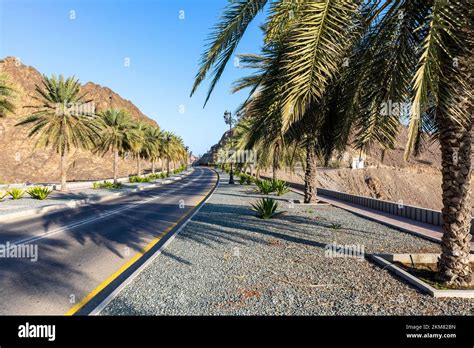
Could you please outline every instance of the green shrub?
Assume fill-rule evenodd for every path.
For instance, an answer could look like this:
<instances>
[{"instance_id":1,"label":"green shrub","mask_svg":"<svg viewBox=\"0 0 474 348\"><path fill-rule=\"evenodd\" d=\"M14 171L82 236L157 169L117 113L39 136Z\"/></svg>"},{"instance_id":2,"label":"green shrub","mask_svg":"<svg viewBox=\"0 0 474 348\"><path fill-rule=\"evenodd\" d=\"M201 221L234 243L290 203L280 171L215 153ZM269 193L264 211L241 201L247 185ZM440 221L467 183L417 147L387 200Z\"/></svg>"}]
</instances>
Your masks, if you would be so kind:
<instances>
[{"instance_id":1,"label":"green shrub","mask_svg":"<svg viewBox=\"0 0 474 348\"><path fill-rule=\"evenodd\" d=\"M166 173L165 172L161 172L160 174L160 178L162 179L166 178Z\"/></svg>"},{"instance_id":2,"label":"green shrub","mask_svg":"<svg viewBox=\"0 0 474 348\"><path fill-rule=\"evenodd\" d=\"M25 192L23 189L17 188L13 188L7 191L8 195L10 195L12 199L16 200L20 199L24 196Z\"/></svg>"},{"instance_id":3,"label":"green shrub","mask_svg":"<svg viewBox=\"0 0 474 348\"><path fill-rule=\"evenodd\" d=\"M338 230L342 228L342 225L339 223L331 223L328 227L335 230Z\"/></svg>"},{"instance_id":4,"label":"green shrub","mask_svg":"<svg viewBox=\"0 0 474 348\"><path fill-rule=\"evenodd\" d=\"M35 186L37 187L33 187L27 190L27 192L33 199L44 200L49 196L52 191L52 189L50 189L47 187Z\"/></svg>"},{"instance_id":5,"label":"green shrub","mask_svg":"<svg viewBox=\"0 0 474 348\"><path fill-rule=\"evenodd\" d=\"M0 201L2 201L8 194L7 192L1 191L0 192Z\"/></svg>"},{"instance_id":6,"label":"green shrub","mask_svg":"<svg viewBox=\"0 0 474 348\"><path fill-rule=\"evenodd\" d=\"M263 219L270 219L282 213L283 212L276 213L276 211L278 207L278 202L271 198L262 198L255 203L251 203L252 209L253 211L257 212L257 216Z\"/></svg>"},{"instance_id":7,"label":"green shrub","mask_svg":"<svg viewBox=\"0 0 474 348\"><path fill-rule=\"evenodd\" d=\"M276 192L278 196L280 196L290 191L287 183L285 181L276 179L277 180L273 180L272 183L273 191L275 191Z\"/></svg>"},{"instance_id":8,"label":"green shrub","mask_svg":"<svg viewBox=\"0 0 474 348\"><path fill-rule=\"evenodd\" d=\"M266 194L268 194L274 191L273 185L271 181L267 180L261 180L256 183L261 193Z\"/></svg>"},{"instance_id":9,"label":"green shrub","mask_svg":"<svg viewBox=\"0 0 474 348\"><path fill-rule=\"evenodd\" d=\"M247 178L243 173L241 176L240 174L239 183L242 185L246 184L247 180Z\"/></svg>"},{"instance_id":10,"label":"green shrub","mask_svg":"<svg viewBox=\"0 0 474 348\"><path fill-rule=\"evenodd\" d=\"M150 178L145 176L146 177L134 176L130 176L129 178L129 182L132 183L146 183L151 181Z\"/></svg>"},{"instance_id":11,"label":"green shrub","mask_svg":"<svg viewBox=\"0 0 474 348\"><path fill-rule=\"evenodd\" d=\"M115 183L105 181L102 183L94 182L93 185L93 189L120 189L124 186L123 185L122 183L113 184Z\"/></svg>"},{"instance_id":12,"label":"green shrub","mask_svg":"<svg viewBox=\"0 0 474 348\"><path fill-rule=\"evenodd\" d=\"M160 178L160 174L154 173L156 174L151 174L147 177L151 180L155 180Z\"/></svg>"}]
</instances>

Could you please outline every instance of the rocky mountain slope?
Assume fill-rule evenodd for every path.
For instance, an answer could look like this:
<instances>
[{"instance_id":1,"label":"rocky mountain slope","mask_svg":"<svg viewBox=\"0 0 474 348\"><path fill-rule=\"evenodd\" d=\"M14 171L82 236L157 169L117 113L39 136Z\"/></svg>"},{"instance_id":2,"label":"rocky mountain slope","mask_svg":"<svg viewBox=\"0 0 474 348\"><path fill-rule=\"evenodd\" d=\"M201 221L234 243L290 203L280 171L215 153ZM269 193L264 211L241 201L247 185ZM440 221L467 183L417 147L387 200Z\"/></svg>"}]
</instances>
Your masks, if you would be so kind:
<instances>
[{"instance_id":1,"label":"rocky mountain slope","mask_svg":"<svg viewBox=\"0 0 474 348\"><path fill-rule=\"evenodd\" d=\"M0 182L6 183L21 182L55 182L59 180L59 156L51 150L35 148L36 139L28 138L28 127L15 127L16 123L32 111L26 107L38 103L32 98L35 94L35 85L41 85L42 74L33 67L21 64L14 58L8 57L0 61L0 74L6 75L8 80L16 91L14 102L16 109L15 114L10 114L6 117L0 119ZM81 150L73 150L69 157L68 180L81 180L100 179L112 176L112 157L109 153L103 157ZM109 88L100 86L90 81L81 86L81 92L87 92L87 99L93 100L97 112L111 106L128 110L133 118L142 120L146 123L157 126L156 122L146 116L130 101L124 99ZM135 172L136 161L130 159L121 159L119 166L121 176L126 176Z\"/></svg>"}]
</instances>

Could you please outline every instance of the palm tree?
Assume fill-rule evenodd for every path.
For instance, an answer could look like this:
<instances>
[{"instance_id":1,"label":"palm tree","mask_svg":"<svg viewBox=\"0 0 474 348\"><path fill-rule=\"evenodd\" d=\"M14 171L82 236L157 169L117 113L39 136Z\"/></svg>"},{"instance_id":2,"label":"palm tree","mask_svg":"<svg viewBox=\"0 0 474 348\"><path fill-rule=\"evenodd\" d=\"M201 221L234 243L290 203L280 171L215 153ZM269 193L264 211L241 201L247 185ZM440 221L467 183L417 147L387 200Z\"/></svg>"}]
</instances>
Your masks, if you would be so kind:
<instances>
[{"instance_id":1,"label":"palm tree","mask_svg":"<svg viewBox=\"0 0 474 348\"><path fill-rule=\"evenodd\" d=\"M76 111L76 108L88 102L84 100L85 95L80 93L80 82L74 77L69 77L65 79L62 74L58 77L52 74L52 77L43 76L42 86L36 85L35 90L37 94L34 98L41 104L30 107L36 110L17 124L16 126L31 124L29 137L37 137L37 141L36 146L40 146L46 148L51 147L60 155L61 159L60 169L61 173L61 190L66 192L67 172L67 157L71 148L77 148L92 149L95 145L96 140L100 137L100 124L94 115L89 115Z\"/></svg>"},{"instance_id":2,"label":"palm tree","mask_svg":"<svg viewBox=\"0 0 474 348\"><path fill-rule=\"evenodd\" d=\"M144 142L143 147L141 153L142 158L145 158L151 161L152 167L152 173L154 174L156 171L156 161L160 156L160 151L161 131L159 127L151 127L151 126L145 129Z\"/></svg>"},{"instance_id":3,"label":"palm tree","mask_svg":"<svg viewBox=\"0 0 474 348\"><path fill-rule=\"evenodd\" d=\"M162 133L161 140L161 148L160 155L166 159L167 163L167 173L169 176L170 170L170 164L179 161L185 161L187 155L185 146L182 138L172 132L166 131Z\"/></svg>"},{"instance_id":4,"label":"palm tree","mask_svg":"<svg viewBox=\"0 0 474 348\"><path fill-rule=\"evenodd\" d=\"M281 44L277 69L278 83L259 85L265 99L277 101L281 107L280 123L282 132L286 132L296 123L308 117L319 127L308 134L308 161L314 161L320 125L328 124L323 115L313 110L315 106L326 106L342 116L341 129L336 125L328 125L344 139L348 140L347 131L353 124L357 132L357 146L363 148L377 142L389 149L399 126L400 113L381 114L380 105L390 102L401 103L411 101L409 136L406 152L406 159L413 152L418 153L427 135L434 135L439 139L442 154L443 226L442 252L439 264L440 278L448 284L464 285L470 282L472 274L469 264L470 240L470 143L471 117L468 112L472 98L472 91L467 80L467 73L461 69L472 54L472 4L459 2L414 0L357 2L326 0L318 1L278 0L272 2L264 25L266 45ZM203 54L200 67L191 94L193 94L211 71L212 77L206 103L249 24L270 2L265 0L239 0L229 4L211 36L211 43ZM333 102L328 90L337 87L341 92L337 100ZM277 95L277 99L266 96L267 91L270 95ZM282 87L271 91L279 82ZM313 172L307 179L314 180Z\"/></svg>"},{"instance_id":5,"label":"palm tree","mask_svg":"<svg viewBox=\"0 0 474 348\"><path fill-rule=\"evenodd\" d=\"M133 155L137 162L137 175L141 175L141 160L143 156L143 152L142 151L146 141L145 136L146 131L149 126L142 121L134 122L133 129L134 135L133 139L130 144L130 148Z\"/></svg>"},{"instance_id":6,"label":"palm tree","mask_svg":"<svg viewBox=\"0 0 474 348\"><path fill-rule=\"evenodd\" d=\"M163 154L166 159L167 165L166 164L167 175L169 175L170 171L170 165L172 161L175 157L176 151L176 135L171 132L167 131L163 133Z\"/></svg>"},{"instance_id":7,"label":"palm tree","mask_svg":"<svg viewBox=\"0 0 474 348\"><path fill-rule=\"evenodd\" d=\"M119 172L118 168L119 156L122 155L131 149L131 145L135 138L134 139L135 134L133 130L134 123L127 112L123 109L108 109L98 113L104 126L101 132L100 141L98 142L96 151L100 152L104 155L105 153L112 152L113 154L113 173L114 183L117 184Z\"/></svg>"},{"instance_id":8,"label":"palm tree","mask_svg":"<svg viewBox=\"0 0 474 348\"><path fill-rule=\"evenodd\" d=\"M15 108L11 100L14 96L15 90L8 85L8 84L6 76L2 75L0 75L0 117L5 117L7 113L13 113Z\"/></svg>"},{"instance_id":9,"label":"palm tree","mask_svg":"<svg viewBox=\"0 0 474 348\"><path fill-rule=\"evenodd\" d=\"M468 62L472 57L472 28L473 4L454 2L405 1L389 7L376 31L369 33L363 48L356 54L361 65L355 69L351 81L357 81L357 86L349 88L351 97L349 108L354 114L359 116L361 147L373 139L383 142L392 138L397 126L394 120L387 122L387 117L380 112L380 105L388 102L405 103L412 102L408 113L409 123L409 137L405 152L406 160L413 153L418 154L427 138L437 138L441 149L443 207L442 212L442 251L438 265L440 279L447 284L464 285L471 283L472 275L469 260L471 235L470 230L471 211L470 192L471 162L470 164L472 115L469 111L473 83L468 81ZM380 132L371 131L372 125L385 123Z\"/></svg>"}]
</instances>

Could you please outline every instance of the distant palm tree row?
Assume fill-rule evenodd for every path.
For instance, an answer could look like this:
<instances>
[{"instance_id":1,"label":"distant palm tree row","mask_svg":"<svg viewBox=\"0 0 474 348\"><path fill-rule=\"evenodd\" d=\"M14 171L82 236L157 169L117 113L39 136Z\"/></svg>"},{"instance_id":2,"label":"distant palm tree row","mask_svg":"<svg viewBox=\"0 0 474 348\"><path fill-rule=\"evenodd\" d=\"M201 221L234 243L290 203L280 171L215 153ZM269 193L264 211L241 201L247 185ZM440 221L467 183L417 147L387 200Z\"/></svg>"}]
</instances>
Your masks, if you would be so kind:
<instances>
[{"instance_id":1,"label":"distant palm tree row","mask_svg":"<svg viewBox=\"0 0 474 348\"><path fill-rule=\"evenodd\" d=\"M37 138L36 146L53 149L60 155L61 187L62 192L67 190L67 164L68 154L72 148L80 148L102 155L113 153L113 175L114 183L118 183L119 169L119 158L131 156L136 159L137 167L137 175L142 175L141 161L145 160L151 162L153 174L156 170L156 162L161 159L161 167L166 160L167 175L170 171L170 163L176 162L187 163L187 149L180 137L171 132L164 131L159 128L133 119L125 109L110 108L97 113L78 112L73 106L84 105L92 101L86 99L87 95L80 93L80 82L74 77L65 78L61 75L58 77L54 75L51 77L43 76L42 85L35 88L36 94L35 98L39 103L31 107L33 112L20 121L16 126L30 125L29 137ZM10 100L14 92L4 80L0 80L0 109L0 115L4 116L8 112L14 112L13 105Z\"/></svg>"},{"instance_id":2,"label":"distant palm tree row","mask_svg":"<svg viewBox=\"0 0 474 348\"><path fill-rule=\"evenodd\" d=\"M473 33L474 3L467 1L426 0L371 0L367 1L314 0L237 0L229 3L210 37L210 43L203 54L192 92L211 74L212 79L206 103L251 21L262 11L267 15L262 27L264 40L261 54L240 55L239 66L254 68L257 72L236 82L235 90L250 88L250 94L240 110L241 120L235 132L243 149L260 149L259 154L271 154L275 159L258 164L272 163L276 173L282 155L296 147L305 150L305 203L316 200L316 159L328 161L334 151L344 149L353 138L356 149L364 150L375 144L391 150L403 118L409 122L409 137L404 157L420 153L427 139L437 138L442 152L443 232L442 253L439 264L439 278L449 284L465 285L470 283L472 274L469 262L471 208L470 204L472 99Z\"/></svg>"}]
</instances>

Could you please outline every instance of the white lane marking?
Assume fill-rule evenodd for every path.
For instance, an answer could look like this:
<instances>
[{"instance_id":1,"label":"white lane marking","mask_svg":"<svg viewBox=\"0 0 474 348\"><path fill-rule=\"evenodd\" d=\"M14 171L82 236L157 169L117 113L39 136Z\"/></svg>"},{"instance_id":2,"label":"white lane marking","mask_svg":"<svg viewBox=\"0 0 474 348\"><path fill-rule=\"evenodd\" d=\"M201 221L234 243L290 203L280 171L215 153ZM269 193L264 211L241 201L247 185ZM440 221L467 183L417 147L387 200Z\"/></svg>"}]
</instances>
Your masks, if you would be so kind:
<instances>
[{"instance_id":1,"label":"white lane marking","mask_svg":"<svg viewBox=\"0 0 474 348\"><path fill-rule=\"evenodd\" d=\"M152 196L152 198L137 203L133 203L117 209L105 213L101 213L97 216L83 220L79 222L57 228L53 230L49 231L37 236L33 236L22 239L15 242L11 243L11 245L21 245L30 242L36 241L51 236L69 229L75 228L86 224L95 221L99 220L112 215L115 215L123 211L131 209L154 200L161 197L159 196ZM182 187L177 187L167 192L168 195L179 190ZM190 183L195 181L201 178L204 171L202 170L197 178L191 180Z\"/></svg>"}]
</instances>

